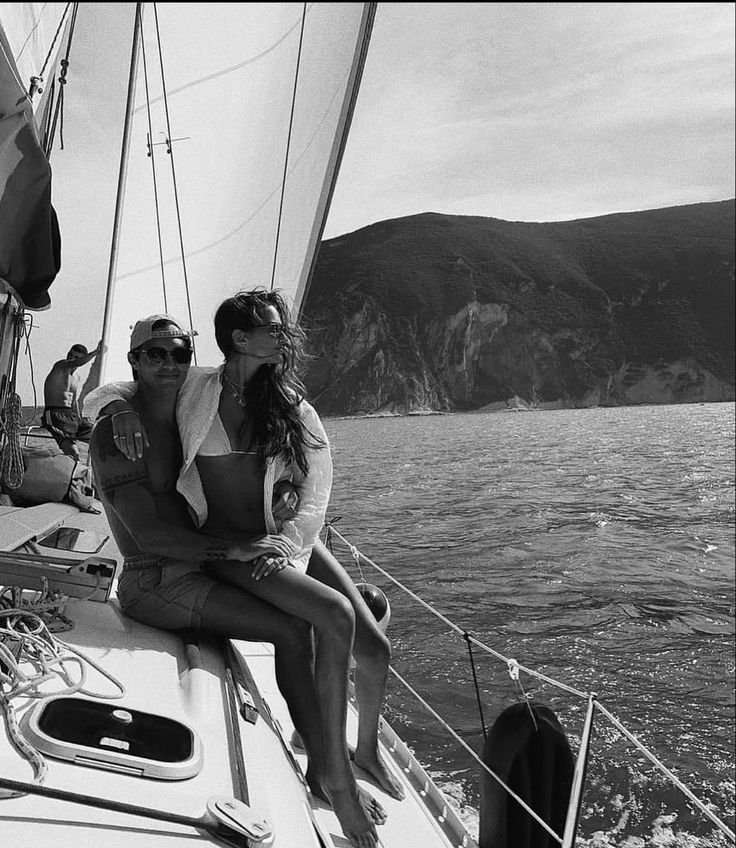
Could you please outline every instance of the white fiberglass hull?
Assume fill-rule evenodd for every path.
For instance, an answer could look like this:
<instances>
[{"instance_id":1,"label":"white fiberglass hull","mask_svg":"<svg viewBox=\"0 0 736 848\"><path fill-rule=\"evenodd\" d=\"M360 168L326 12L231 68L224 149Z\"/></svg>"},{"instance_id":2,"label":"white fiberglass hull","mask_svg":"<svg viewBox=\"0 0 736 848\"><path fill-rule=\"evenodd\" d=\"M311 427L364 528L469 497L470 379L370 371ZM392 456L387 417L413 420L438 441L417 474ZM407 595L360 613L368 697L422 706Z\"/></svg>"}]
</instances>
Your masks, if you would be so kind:
<instances>
[{"instance_id":1,"label":"white fiberglass hull","mask_svg":"<svg viewBox=\"0 0 736 848\"><path fill-rule=\"evenodd\" d=\"M229 727L227 673L220 644L203 637L194 647L179 636L126 619L113 596L107 603L70 598L65 613L74 623L74 629L58 637L82 652L123 684L126 695L109 703L168 716L190 725L201 738L204 754L201 772L185 780L155 780L47 758L49 770L44 786L197 819L205 816L207 801L214 796L238 797L242 792L237 774L239 745L245 769L249 806L258 818L265 817L272 826L276 848L342 848L349 845L332 811L307 791L302 776L306 766L304 751L289 744L293 727L275 682L272 646L264 643L232 642L237 657L236 676L259 710L255 724L238 716L238 728ZM6 845L32 842L35 848L59 848L100 845L112 848L159 845L219 844L217 838L195 827L32 795L0 801L0 825ZM383 723L384 753L395 775L405 784L407 798L399 803L355 771L361 785L376 796L389 814L388 822L378 830L384 848L426 848L474 845L437 790L388 725ZM31 533L36 539L63 520L67 525L108 535L105 517L80 513L73 507L53 504L30 511L9 509L1 516L4 528L24 527L4 534L3 547ZM6 735L0 733L0 778L31 782L32 769L11 746ZM111 682L91 669L85 686L101 695L118 695ZM357 713L351 702L348 723L349 741L356 743ZM17 698L14 703L19 716L34 706L30 699ZM110 541L99 555L110 556L113 552Z\"/></svg>"}]
</instances>

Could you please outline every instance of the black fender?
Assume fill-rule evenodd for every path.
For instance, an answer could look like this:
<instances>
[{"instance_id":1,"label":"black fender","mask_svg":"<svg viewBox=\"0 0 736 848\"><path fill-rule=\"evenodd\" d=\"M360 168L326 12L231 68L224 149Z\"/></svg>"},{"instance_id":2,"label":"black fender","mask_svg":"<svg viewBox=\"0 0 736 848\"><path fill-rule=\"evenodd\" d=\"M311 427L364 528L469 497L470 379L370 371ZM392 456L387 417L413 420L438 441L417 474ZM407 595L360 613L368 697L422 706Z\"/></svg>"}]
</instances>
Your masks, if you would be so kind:
<instances>
[{"instance_id":1,"label":"black fender","mask_svg":"<svg viewBox=\"0 0 736 848\"><path fill-rule=\"evenodd\" d=\"M536 704L518 703L509 707L498 716L485 741L482 760L559 835L563 834L573 779L574 759L566 734L554 712L548 707ZM479 848L560 848L558 844L496 780L483 769L481 779ZM530 712L530 706L537 723L536 731Z\"/></svg>"}]
</instances>

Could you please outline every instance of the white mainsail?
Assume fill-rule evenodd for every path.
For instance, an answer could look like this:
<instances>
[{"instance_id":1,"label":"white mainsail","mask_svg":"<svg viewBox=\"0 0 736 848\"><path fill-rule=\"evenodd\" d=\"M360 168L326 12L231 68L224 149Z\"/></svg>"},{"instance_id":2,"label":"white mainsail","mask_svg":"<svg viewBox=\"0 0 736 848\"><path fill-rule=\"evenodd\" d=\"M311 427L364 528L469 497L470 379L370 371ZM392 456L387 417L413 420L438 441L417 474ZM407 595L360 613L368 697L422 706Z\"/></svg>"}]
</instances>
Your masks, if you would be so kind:
<instances>
[{"instance_id":1,"label":"white mainsail","mask_svg":"<svg viewBox=\"0 0 736 848\"><path fill-rule=\"evenodd\" d=\"M145 5L116 265L103 380L128 378L126 355L131 324L144 315L167 311L195 329L198 363L215 364L221 360L212 331L212 318L219 301L240 289L258 286L282 289L297 310L303 296L322 229L361 68L364 45L371 24L374 4L352 3L166 3ZM62 268L51 290L52 311L35 315L32 346L37 376L78 341L93 347L101 337L123 119L136 3L81 3L75 25L65 95L62 150L58 141L52 153L52 197L62 231ZM21 361L18 380L22 395L24 367Z\"/></svg>"},{"instance_id":2,"label":"white mainsail","mask_svg":"<svg viewBox=\"0 0 736 848\"><path fill-rule=\"evenodd\" d=\"M32 91L31 101L35 115L43 111L52 89L51 83L58 71L57 57L59 49L64 41L64 29L69 20L71 3L18 2L14 3L0 3L0 30L8 48L17 72L19 85L26 91Z\"/></svg>"}]
</instances>

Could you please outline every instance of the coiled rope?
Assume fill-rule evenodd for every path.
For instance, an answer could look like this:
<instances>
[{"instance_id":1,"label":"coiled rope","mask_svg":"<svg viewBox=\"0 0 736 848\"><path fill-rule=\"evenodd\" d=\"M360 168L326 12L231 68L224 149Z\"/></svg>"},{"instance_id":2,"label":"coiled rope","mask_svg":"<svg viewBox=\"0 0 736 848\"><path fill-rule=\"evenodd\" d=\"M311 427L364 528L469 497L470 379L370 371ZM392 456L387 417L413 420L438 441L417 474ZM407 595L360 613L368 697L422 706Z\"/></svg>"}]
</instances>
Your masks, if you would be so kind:
<instances>
[{"instance_id":1,"label":"coiled rope","mask_svg":"<svg viewBox=\"0 0 736 848\"><path fill-rule=\"evenodd\" d=\"M9 370L8 390L3 407L0 413L0 428L2 432L2 462L0 466L0 479L8 489L17 489L22 484L24 471L22 452L20 442L20 434L22 414L22 400L15 390L18 358L21 338L25 333L25 321L24 312L21 308L12 319L12 333L11 364Z\"/></svg>"},{"instance_id":2,"label":"coiled rope","mask_svg":"<svg viewBox=\"0 0 736 848\"><path fill-rule=\"evenodd\" d=\"M0 593L0 705L10 741L21 756L32 765L35 783L43 783L49 770L43 755L26 740L20 731L13 699L20 697L37 699L78 693L97 698L116 699L125 695L124 686L108 672L77 649L57 639L51 631L70 630L74 625L63 613L68 598L57 592L50 592L46 578L42 578L42 590L29 599L23 597L24 591L18 587L5 587ZM91 666L116 687L117 694L100 694L85 688L87 666ZM25 793L9 790L0 790L0 799L16 797ZM62 688L52 692L41 686L58 680L64 684ZM77 668L76 678L70 672L70 665Z\"/></svg>"},{"instance_id":3,"label":"coiled rope","mask_svg":"<svg viewBox=\"0 0 736 848\"><path fill-rule=\"evenodd\" d=\"M0 476L5 486L10 489L17 489L23 483L24 470L20 436L22 412L22 404L20 396L14 391L8 394L4 407L0 413L0 425L3 435L2 464L0 468Z\"/></svg>"}]
</instances>

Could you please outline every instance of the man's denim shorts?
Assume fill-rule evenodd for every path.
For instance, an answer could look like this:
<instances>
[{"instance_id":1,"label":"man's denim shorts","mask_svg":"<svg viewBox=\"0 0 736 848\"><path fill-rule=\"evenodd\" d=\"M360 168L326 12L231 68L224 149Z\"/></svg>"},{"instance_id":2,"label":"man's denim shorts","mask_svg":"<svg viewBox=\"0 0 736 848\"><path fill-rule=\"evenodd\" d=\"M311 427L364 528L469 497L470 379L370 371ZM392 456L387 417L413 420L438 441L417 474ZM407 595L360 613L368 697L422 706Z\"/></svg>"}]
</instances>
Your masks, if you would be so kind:
<instances>
[{"instance_id":1,"label":"man's denim shorts","mask_svg":"<svg viewBox=\"0 0 736 848\"><path fill-rule=\"evenodd\" d=\"M118 581L117 594L123 612L130 617L149 625L166 630L191 629L201 629L202 611L208 596L216 581L206 575L194 564L159 556L147 555L127 559Z\"/></svg>"}]
</instances>

